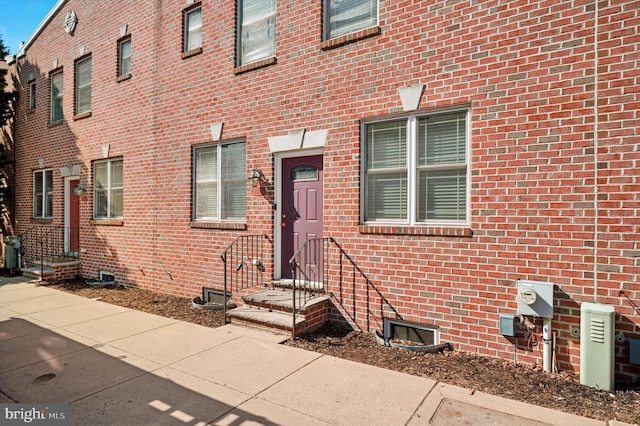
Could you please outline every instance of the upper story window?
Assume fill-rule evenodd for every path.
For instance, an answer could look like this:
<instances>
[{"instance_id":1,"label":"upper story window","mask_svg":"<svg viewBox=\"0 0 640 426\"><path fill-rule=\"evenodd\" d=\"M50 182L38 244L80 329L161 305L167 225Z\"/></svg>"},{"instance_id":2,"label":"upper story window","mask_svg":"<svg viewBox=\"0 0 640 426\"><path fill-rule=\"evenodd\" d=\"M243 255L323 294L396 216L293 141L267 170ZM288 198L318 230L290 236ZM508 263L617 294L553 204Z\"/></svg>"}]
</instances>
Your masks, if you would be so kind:
<instances>
[{"instance_id":1,"label":"upper story window","mask_svg":"<svg viewBox=\"0 0 640 426\"><path fill-rule=\"evenodd\" d=\"M258 61L267 58L275 56L275 35L276 13L276 5L275 0L238 0L238 24L239 28L238 49L239 54L238 63L239 66Z\"/></svg>"},{"instance_id":2,"label":"upper story window","mask_svg":"<svg viewBox=\"0 0 640 426\"><path fill-rule=\"evenodd\" d=\"M50 77L51 93L51 123L63 120L63 74L62 70L53 73Z\"/></svg>"},{"instance_id":3,"label":"upper story window","mask_svg":"<svg viewBox=\"0 0 640 426\"><path fill-rule=\"evenodd\" d=\"M226 144L208 145L194 148L194 220L213 221L246 221L246 142L237 142Z\"/></svg>"},{"instance_id":4,"label":"upper story window","mask_svg":"<svg viewBox=\"0 0 640 426\"><path fill-rule=\"evenodd\" d=\"M363 145L363 221L368 222L397 223L410 225L431 224L467 224L468 187L467 130L467 111L433 115L413 115L403 118L364 124L363 134L365 138Z\"/></svg>"},{"instance_id":5,"label":"upper story window","mask_svg":"<svg viewBox=\"0 0 640 426\"><path fill-rule=\"evenodd\" d=\"M184 41L183 50L185 52L202 47L202 12L200 4L198 4L187 9L183 12L183 22L184 32L183 39Z\"/></svg>"},{"instance_id":6,"label":"upper story window","mask_svg":"<svg viewBox=\"0 0 640 426\"><path fill-rule=\"evenodd\" d=\"M378 0L324 0L324 40L327 40L377 25L378 15Z\"/></svg>"},{"instance_id":7,"label":"upper story window","mask_svg":"<svg viewBox=\"0 0 640 426\"><path fill-rule=\"evenodd\" d=\"M29 85L29 110L33 111L35 109L36 103L36 83L32 81Z\"/></svg>"},{"instance_id":8,"label":"upper story window","mask_svg":"<svg viewBox=\"0 0 640 426\"><path fill-rule=\"evenodd\" d=\"M94 162L94 219L117 219L123 217L123 159L111 159L109 160Z\"/></svg>"},{"instance_id":9,"label":"upper story window","mask_svg":"<svg viewBox=\"0 0 640 426\"><path fill-rule=\"evenodd\" d=\"M124 76L131 73L131 38L127 38L122 40L118 43L118 76Z\"/></svg>"},{"instance_id":10,"label":"upper story window","mask_svg":"<svg viewBox=\"0 0 640 426\"><path fill-rule=\"evenodd\" d=\"M91 55L89 57L76 61L75 68L76 73L75 80L75 93L76 97L75 102L75 114L80 114L91 111L91 70L92 72Z\"/></svg>"},{"instance_id":11,"label":"upper story window","mask_svg":"<svg viewBox=\"0 0 640 426\"><path fill-rule=\"evenodd\" d=\"M43 170L34 172L33 189L34 187L33 198L33 218L52 218L53 192L53 170Z\"/></svg>"}]
</instances>

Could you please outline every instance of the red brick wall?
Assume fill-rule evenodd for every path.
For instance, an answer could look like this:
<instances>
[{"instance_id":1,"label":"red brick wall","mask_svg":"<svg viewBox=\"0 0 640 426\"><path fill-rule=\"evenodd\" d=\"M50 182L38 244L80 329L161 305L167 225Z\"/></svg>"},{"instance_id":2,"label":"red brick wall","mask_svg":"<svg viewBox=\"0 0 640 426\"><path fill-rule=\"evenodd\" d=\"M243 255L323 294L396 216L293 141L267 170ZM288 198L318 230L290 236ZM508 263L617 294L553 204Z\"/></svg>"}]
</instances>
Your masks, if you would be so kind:
<instances>
[{"instance_id":1,"label":"red brick wall","mask_svg":"<svg viewBox=\"0 0 640 426\"><path fill-rule=\"evenodd\" d=\"M26 112L27 96L21 96L18 120L18 230L31 227L32 174L41 158L56 171L70 163L82 165L81 181L89 187L81 202L83 275L95 277L100 269L115 273L118 282L188 296L200 294L201 286L218 287L223 283L219 254L238 234L264 233L273 238L273 186L263 196L247 192L247 231L191 228L191 146L210 141L209 124L224 121L223 139L247 139L247 168L260 167L272 185L275 169L266 138L286 134L290 129L329 130L324 155L324 232L336 239L370 281L359 285L355 320L364 328L380 324L381 314L441 327L441 338L464 350L512 359L515 342L519 361L541 363L541 349L528 339L507 340L498 333L498 313L516 313L516 279L555 282L555 322L558 367L578 371L580 340L570 332L579 327L579 305L586 301L612 304L616 308L617 331L628 337L640 337L640 283L640 144L638 139L640 2L593 2L496 0L479 2L380 1L380 33L330 50L321 50L321 2L278 2L276 64L235 75L235 1L203 1L203 53L181 60L183 0L155 0L117 3L73 0L65 4L19 62L22 90L26 90L26 72L35 70L39 98L35 113ZM419 107L427 111L456 104L469 107L471 180L470 227L459 236L397 234L360 226L360 120L403 111L397 88L411 84L426 85ZM92 223L92 161L101 159L104 144L110 144L110 157L124 157L125 215L120 227ZM82 45L93 55L92 116L73 121L73 63ZM49 127L48 74L55 58L65 71L65 124ZM126 23L132 38L132 79L116 83L116 43ZM618 343L618 379L630 380L638 375L638 368L625 363L626 347ZM61 222L63 180L55 173L54 223ZM80 18L73 38L62 30L61 18L72 8ZM272 257L265 262L271 274Z\"/></svg>"}]
</instances>

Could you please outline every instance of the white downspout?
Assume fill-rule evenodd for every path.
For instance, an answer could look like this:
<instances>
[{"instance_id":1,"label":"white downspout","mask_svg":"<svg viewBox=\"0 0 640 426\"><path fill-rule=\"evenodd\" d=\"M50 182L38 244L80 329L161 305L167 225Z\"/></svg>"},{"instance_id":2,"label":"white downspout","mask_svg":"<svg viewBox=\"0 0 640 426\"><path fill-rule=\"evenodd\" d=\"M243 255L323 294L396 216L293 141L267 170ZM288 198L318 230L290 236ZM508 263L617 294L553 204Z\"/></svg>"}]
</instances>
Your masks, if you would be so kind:
<instances>
[{"instance_id":1,"label":"white downspout","mask_svg":"<svg viewBox=\"0 0 640 426\"><path fill-rule=\"evenodd\" d=\"M599 0L594 1L595 6L594 31L594 133L594 140L593 144L594 148L594 189L593 193L594 199L594 247L593 251L594 255L593 274L593 302L597 304L598 276L598 245L599 235L598 224L599 220L598 205L598 159L599 137L598 133L599 127L599 100L598 96L599 92L598 87L599 81L598 77L599 57L598 44L599 26Z\"/></svg>"},{"instance_id":2,"label":"white downspout","mask_svg":"<svg viewBox=\"0 0 640 426\"><path fill-rule=\"evenodd\" d=\"M551 330L552 320L551 318L543 318L543 332L542 336L543 350L543 370L546 372L552 372L552 334Z\"/></svg>"}]
</instances>

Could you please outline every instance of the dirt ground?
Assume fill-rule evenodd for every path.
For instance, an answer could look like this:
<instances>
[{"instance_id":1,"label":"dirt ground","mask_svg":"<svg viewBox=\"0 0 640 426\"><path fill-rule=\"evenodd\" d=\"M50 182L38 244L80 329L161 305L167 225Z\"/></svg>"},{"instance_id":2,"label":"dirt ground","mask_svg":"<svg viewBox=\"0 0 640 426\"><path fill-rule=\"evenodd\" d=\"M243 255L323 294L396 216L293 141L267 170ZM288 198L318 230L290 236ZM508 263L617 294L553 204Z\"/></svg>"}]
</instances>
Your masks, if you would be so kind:
<instances>
[{"instance_id":1,"label":"dirt ground","mask_svg":"<svg viewBox=\"0 0 640 426\"><path fill-rule=\"evenodd\" d=\"M372 334L350 331L329 325L313 333L286 343L287 345L427 378L462 387L532 404L605 421L614 420L633 424L640 423L640 385L627 389L619 389L612 393L580 385L572 375L546 373L536 366L515 365L510 361L481 356L461 351L447 351L440 354L425 354L378 345ZM217 327L223 325L223 315L221 311L193 309L191 299L178 297L135 288L89 286L82 282L46 284L50 287L71 292L81 296L129 308L210 327Z\"/></svg>"}]
</instances>

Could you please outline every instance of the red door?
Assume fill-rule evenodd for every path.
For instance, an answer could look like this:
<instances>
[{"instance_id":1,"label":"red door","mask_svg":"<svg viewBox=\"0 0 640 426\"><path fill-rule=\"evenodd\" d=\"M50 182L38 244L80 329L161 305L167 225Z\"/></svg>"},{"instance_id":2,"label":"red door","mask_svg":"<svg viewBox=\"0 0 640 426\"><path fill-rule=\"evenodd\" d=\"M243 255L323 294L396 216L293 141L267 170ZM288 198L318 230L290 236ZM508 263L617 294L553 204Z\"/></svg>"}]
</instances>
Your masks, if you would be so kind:
<instances>
[{"instance_id":1,"label":"red door","mask_svg":"<svg viewBox=\"0 0 640 426\"><path fill-rule=\"evenodd\" d=\"M79 196L74 194L73 189L79 184L79 180L74 180L69 182L70 192L69 217L68 244L68 251L74 253L79 253L79 226L80 222L79 205Z\"/></svg>"},{"instance_id":2,"label":"red door","mask_svg":"<svg viewBox=\"0 0 640 426\"><path fill-rule=\"evenodd\" d=\"M282 234L281 277L286 278L291 278L291 269L289 263L290 258L305 240L310 239L322 238L323 232L322 218L323 214L323 185L322 174L323 168L322 155L315 156L283 159L282 176L282 215L281 220ZM316 278L321 278L321 265L311 259L303 260L305 272Z\"/></svg>"}]
</instances>

